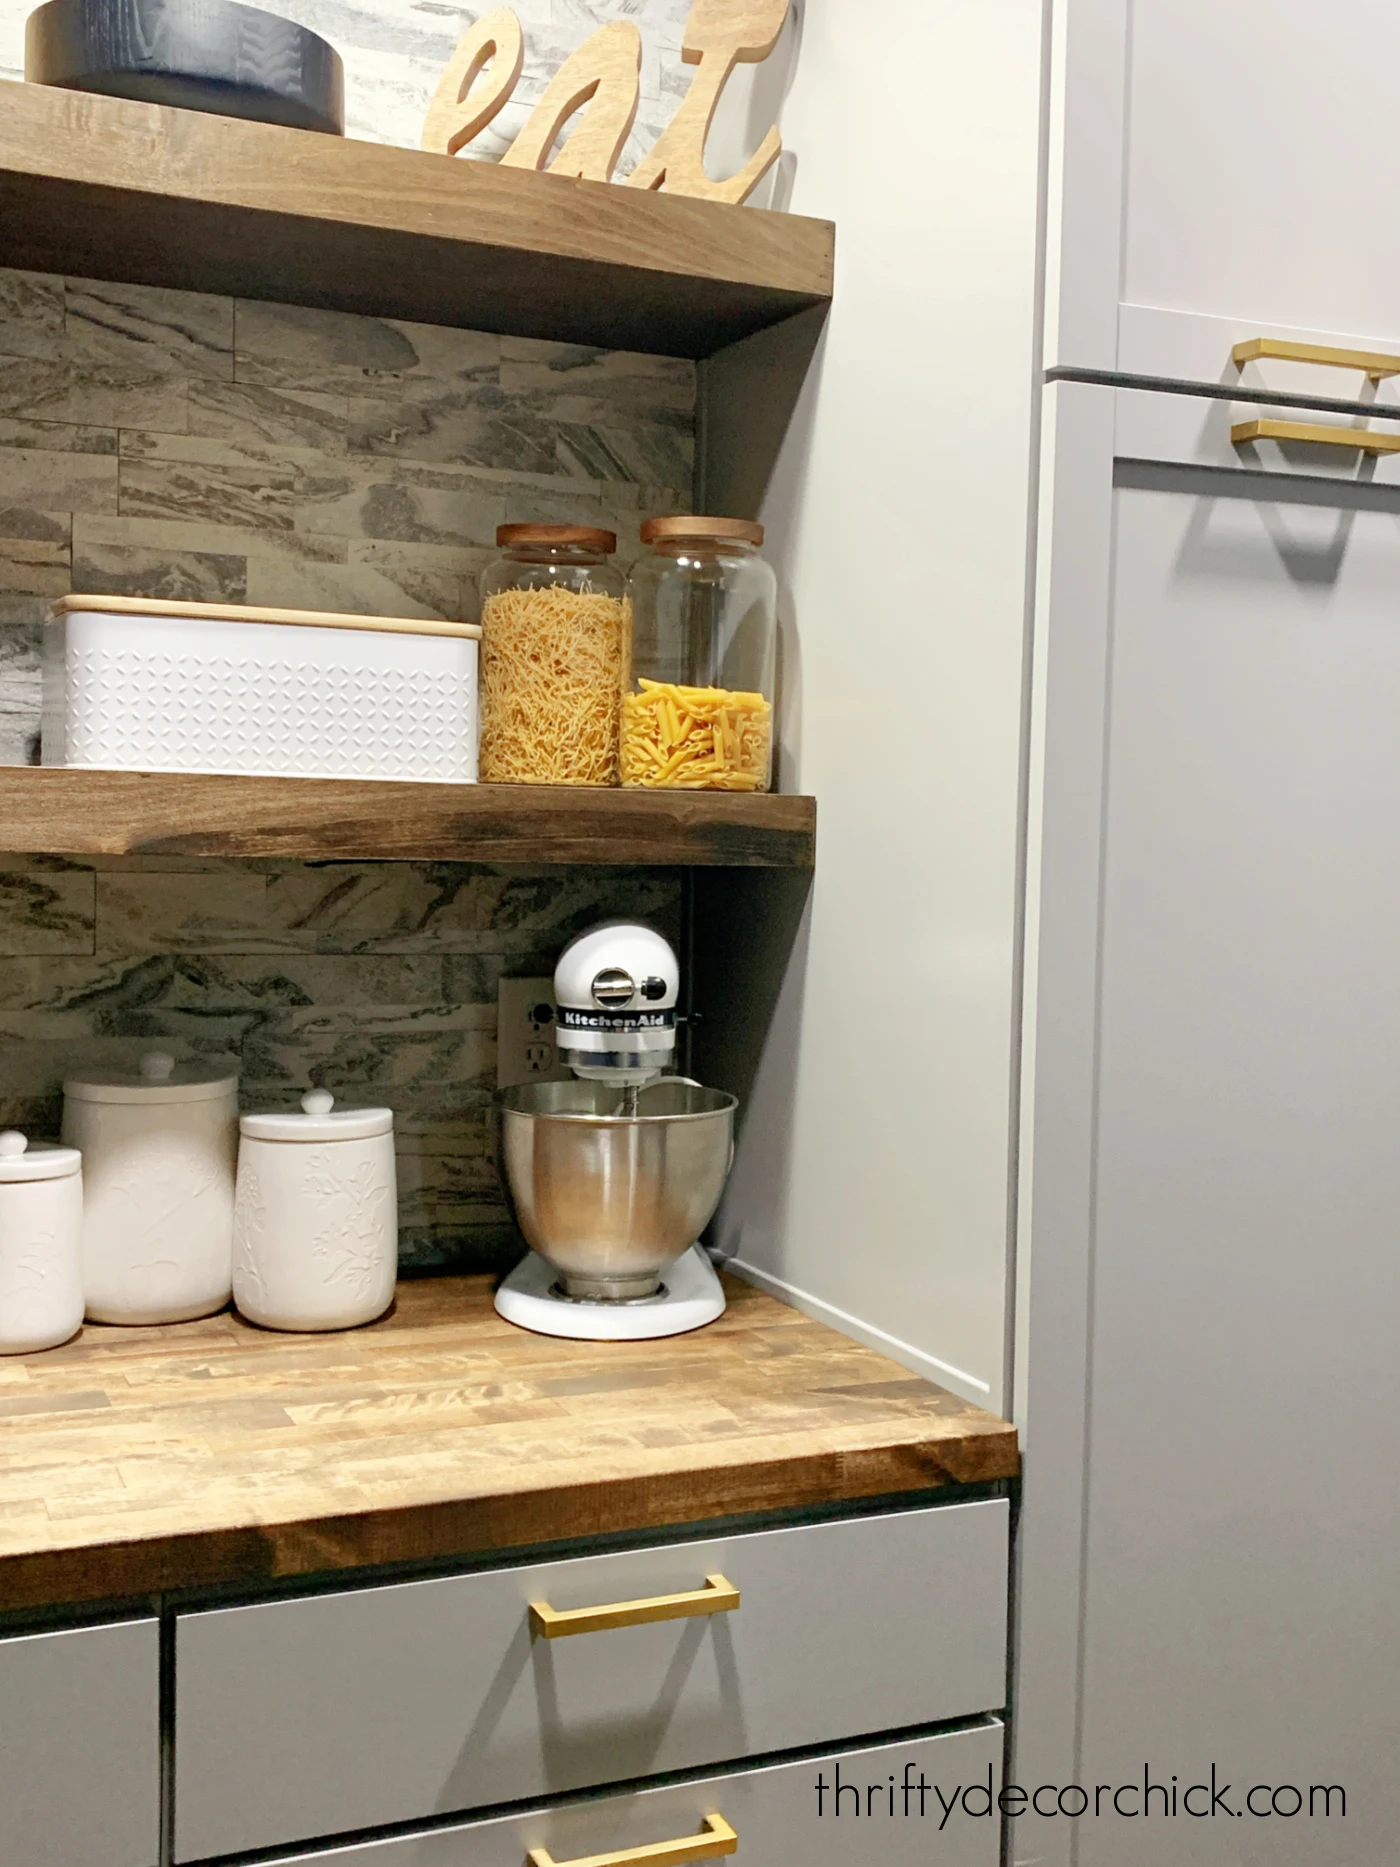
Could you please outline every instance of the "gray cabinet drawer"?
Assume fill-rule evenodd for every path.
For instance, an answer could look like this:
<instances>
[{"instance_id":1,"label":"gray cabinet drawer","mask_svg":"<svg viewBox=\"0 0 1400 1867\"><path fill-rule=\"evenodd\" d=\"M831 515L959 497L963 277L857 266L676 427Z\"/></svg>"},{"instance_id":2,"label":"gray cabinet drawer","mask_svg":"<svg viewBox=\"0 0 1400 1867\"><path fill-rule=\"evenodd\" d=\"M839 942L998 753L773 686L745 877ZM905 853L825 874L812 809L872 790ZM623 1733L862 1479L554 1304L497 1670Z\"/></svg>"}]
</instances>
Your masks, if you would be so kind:
<instances>
[{"instance_id":1,"label":"gray cabinet drawer","mask_svg":"<svg viewBox=\"0 0 1400 1867\"><path fill-rule=\"evenodd\" d=\"M1004 1703L1008 1505L992 1500L186 1615L177 1625L176 1860L189 1860L309 1839L994 1710ZM737 1610L545 1639L531 1632L532 1601L563 1611L699 1589L717 1572L741 1592Z\"/></svg>"},{"instance_id":2,"label":"gray cabinet drawer","mask_svg":"<svg viewBox=\"0 0 1400 1867\"><path fill-rule=\"evenodd\" d=\"M159 1849L159 1638L155 1619L0 1639L0 1861L18 1867L155 1867Z\"/></svg>"},{"instance_id":3,"label":"gray cabinet drawer","mask_svg":"<svg viewBox=\"0 0 1400 1867\"><path fill-rule=\"evenodd\" d=\"M831 1754L667 1787L575 1803L273 1863L269 1867L522 1867L528 1850L543 1849L562 1867L579 1860L698 1835L709 1816L717 1816L734 1831L736 1867L851 1867L852 1861L878 1862L885 1867L997 1867L1001 1823L996 1813L981 1814L1001 1785L1002 1726L991 1721L976 1728L894 1745ZM950 1806L959 1788L981 1785L969 1799L971 1815L958 1806L946 1817L936 1789ZM834 1809L838 1771L842 1807Z\"/></svg>"}]
</instances>

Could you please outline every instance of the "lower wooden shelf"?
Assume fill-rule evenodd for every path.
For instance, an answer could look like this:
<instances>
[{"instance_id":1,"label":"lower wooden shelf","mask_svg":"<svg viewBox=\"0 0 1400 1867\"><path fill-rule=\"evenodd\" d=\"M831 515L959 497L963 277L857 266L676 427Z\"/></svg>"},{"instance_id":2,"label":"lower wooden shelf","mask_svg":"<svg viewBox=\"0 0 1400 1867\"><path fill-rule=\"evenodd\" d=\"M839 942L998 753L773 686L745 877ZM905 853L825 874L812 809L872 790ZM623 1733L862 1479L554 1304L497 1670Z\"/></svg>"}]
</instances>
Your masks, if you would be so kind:
<instances>
[{"instance_id":1,"label":"lower wooden shelf","mask_svg":"<svg viewBox=\"0 0 1400 1867\"><path fill-rule=\"evenodd\" d=\"M811 797L496 785L464 785L154 773L58 768L0 767L0 849L14 854L271 856L307 860L451 860L505 863L811 868L814 862L816 805Z\"/></svg>"}]
</instances>

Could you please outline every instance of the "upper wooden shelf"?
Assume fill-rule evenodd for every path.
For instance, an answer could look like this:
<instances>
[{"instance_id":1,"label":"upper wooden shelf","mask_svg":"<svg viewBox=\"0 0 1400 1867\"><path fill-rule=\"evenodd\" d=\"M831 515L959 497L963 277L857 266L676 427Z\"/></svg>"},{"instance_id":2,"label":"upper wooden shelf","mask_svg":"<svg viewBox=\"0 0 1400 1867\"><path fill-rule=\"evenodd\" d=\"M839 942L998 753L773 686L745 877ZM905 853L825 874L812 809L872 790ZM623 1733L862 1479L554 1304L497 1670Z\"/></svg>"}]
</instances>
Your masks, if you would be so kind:
<instances>
[{"instance_id":1,"label":"upper wooden shelf","mask_svg":"<svg viewBox=\"0 0 1400 1867\"><path fill-rule=\"evenodd\" d=\"M810 797L549 787L242 777L58 768L0 767L0 850L13 854L98 855L153 854L317 860L452 860L502 863L811 868L814 860L816 803Z\"/></svg>"},{"instance_id":2,"label":"upper wooden shelf","mask_svg":"<svg viewBox=\"0 0 1400 1867\"><path fill-rule=\"evenodd\" d=\"M677 355L702 356L831 297L834 229L829 222L590 182L36 85L0 82L0 258L11 267L322 306L359 313Z\"/></svg>"}]
</instances>

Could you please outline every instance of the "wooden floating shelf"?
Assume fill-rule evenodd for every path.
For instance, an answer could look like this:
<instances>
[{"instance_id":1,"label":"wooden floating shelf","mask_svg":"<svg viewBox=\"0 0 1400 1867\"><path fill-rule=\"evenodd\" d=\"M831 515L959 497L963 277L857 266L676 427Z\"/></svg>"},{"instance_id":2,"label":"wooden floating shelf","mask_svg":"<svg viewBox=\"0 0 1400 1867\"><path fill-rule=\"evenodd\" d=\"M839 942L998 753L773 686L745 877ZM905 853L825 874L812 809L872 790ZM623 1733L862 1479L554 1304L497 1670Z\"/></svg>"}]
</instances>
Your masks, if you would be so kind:
<instances>
[{"instance_id":1,"label":"wooden floating shelf","mask_svg":"<svg viewBox=\"0 0 1400 1867\"><path fill-rule=\"evenodd\" d=\"M452 860L503 863L808 869L814 863L816 806L810 797L497 785L469 785L152 773L59 768L0 767L0 849L12 854L95 855L153 854L310 860Z\"/></svg>"},{"instance_id":2,"label":"wooden floating shelf","mask_svg":"<svg viewBox=\"0 0 1400 1867\"><path fill-rule=\"evenodd\" d=\"M831 298L834 230L829 222L534 172L49 87L0 82L0 258L10 267L329 307L351 312L676 355L701 356Z\"/></svg>"}]
</instances>

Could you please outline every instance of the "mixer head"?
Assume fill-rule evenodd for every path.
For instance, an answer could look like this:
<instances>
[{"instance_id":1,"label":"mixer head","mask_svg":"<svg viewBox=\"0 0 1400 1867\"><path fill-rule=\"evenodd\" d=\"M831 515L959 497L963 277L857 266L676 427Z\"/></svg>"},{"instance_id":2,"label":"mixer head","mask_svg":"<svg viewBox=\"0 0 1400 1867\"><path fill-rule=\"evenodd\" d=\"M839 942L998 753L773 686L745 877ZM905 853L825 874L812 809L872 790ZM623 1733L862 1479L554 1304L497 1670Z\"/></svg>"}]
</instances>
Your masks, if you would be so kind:
<instances>
[{"instance_id":1,"label":"mixer head","mask_svg":"<svg viewBox=\"0 0 1400 1867\"><path fill-rule=\"evenodd\" d=\"M553 979L559 1013L557 1044L560 1061L579 1077L628 1087L643 1084L670 1070L674 1064L679 968L675 952L662 936L642 923L621 920L602 923L573 939L562 952Z\"/></svg>"}]
</instances>

